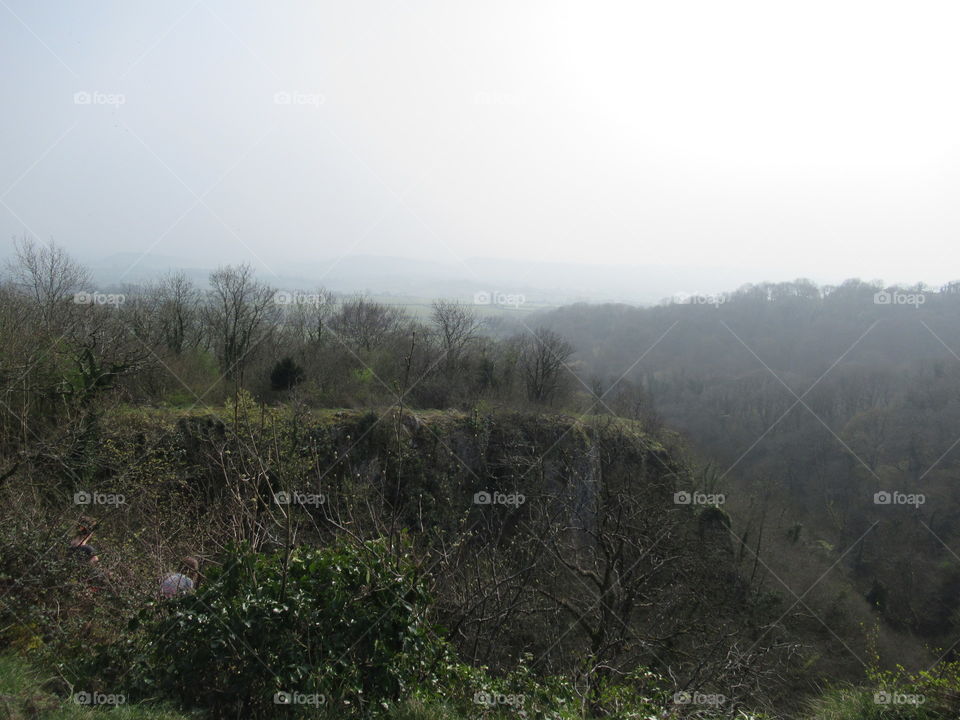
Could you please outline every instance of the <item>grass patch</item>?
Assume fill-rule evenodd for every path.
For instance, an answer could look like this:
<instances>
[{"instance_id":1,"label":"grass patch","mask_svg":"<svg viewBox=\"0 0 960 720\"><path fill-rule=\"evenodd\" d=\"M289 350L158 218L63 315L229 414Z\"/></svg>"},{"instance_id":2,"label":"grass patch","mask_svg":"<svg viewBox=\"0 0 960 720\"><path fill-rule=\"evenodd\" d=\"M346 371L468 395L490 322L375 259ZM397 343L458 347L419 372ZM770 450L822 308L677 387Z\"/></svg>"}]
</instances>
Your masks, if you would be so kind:
<instances>
[{"instance_id":1,"label":"grass patch","mask_svg":"<svg viewBox=\"0 0 960 720\"><path fill-rule=\"evenodd\" d=\"M62 697L47 689L48 683L39 672L23 660L12 656L0 656L0 711L6 720L87 720L103 717L108 713L111 720L187 720L190 716L161 707L139 704L126 704L94 706L79 704L74 696ZM82 693L83 689L75 688L74 693Z\"/></svg>"}]
</instances>

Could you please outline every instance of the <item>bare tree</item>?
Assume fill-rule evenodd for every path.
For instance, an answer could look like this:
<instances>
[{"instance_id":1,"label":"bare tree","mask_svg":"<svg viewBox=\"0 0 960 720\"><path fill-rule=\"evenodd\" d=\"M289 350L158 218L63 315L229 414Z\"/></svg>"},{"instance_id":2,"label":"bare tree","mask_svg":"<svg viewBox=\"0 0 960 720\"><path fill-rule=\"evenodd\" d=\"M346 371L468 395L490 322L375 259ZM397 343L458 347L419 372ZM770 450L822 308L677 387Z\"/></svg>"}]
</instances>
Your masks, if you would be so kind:
<instances>
[{"instance_id":1,"label":"bare tree","mask_svg":"<svg viewBox=\"0 0 960 720\"><path fill-rule=\"evenodd\" d=\"M317 345L323 341L329 320L335 309L335 300L332 292L320 287L311 293L301 292L285 293L287 300L284 307L283 329L287 340L295 347Z\"/></svg>"},{"instance_id":2,"label":"bare tree","mask_svg":"<svg viewBox=\"0 0 960 720\"><path fill-rule=\"evenodd\" d=\"M556 396L561 384L562 372L567 361L573 352L573 346L557 333L544 327L539 327L520 339L519 365L526 389L528 399L535 402L549 402Z\"/></svg>"},{"instance_id":3,"label":"bare tree","mask_svg":"<svg viewBox=\"0 0 960 720\"><path fill-rule=\"evenodd\" d=\"M150 364L151 349L143 338L137 339L138 329L129 322L129 316L125 316L121 307L91 305L84 308L76 323L69 328L67 335L68 343L61 352L74 368L74 376L71 382L62 382L59 394L66 399L71 398L82 406L88 405L101 395L114 387L120 378L140 372Z\"/></svg>"},{"instance_id":4,"label":"bare tree","mask_svg":"<svg viewBox=\"0 0 960 720\"><path fill-rule=\"evenodd\" d=\"M374 302L367 297L357 296L344 302L339 311L331 320L332 328L341 341L355 349L369 352L383 344L386 339L398 331L403 319L403 313L396 308Z\"/></svg>"},{"instance_id":5,"label":"bare tree","mask_svg":"<svg viewBox=\"0 0 960 720\"><path fill-rule=\"evenodd\" d=\"M454 301L438 300L432 304L431 318L438 332L442 350L444 354L444 368L448 374L454 372L460 366L463 355L468 345L476 339L482 326L482 321L477 318L474 313L462 304Z\"/></svg>"},{"instance_id":6,"label":"bare tree","mask_svg":"<svg viewBox=\"0 0 960 720\"><path fill-rule=\"evenodd\" d=\"M219 356L221 370L227 378L241 385L245 368L249 361L249 354L273 332L278 308L272 288L257 281L251 265L245 264L238 266L224 266L211 273L210 282L209 300L204 307L204 314Z\"/></svg>"},{"instance_id":7,"label":"bare tree","mask_svg":"<svg viewBox=\"0 0 960 720\"><path fill-rule=\"evenodd\" d=\"M10 263L9 269L13 282L19 290L35 300L40 311L41 320L47 327L64 316L57 311L73 300L74 294L84 289L90 281L89 271L74 260L51 240L48 244L40 244L27 235L15 241L16 260Z\"/></svg>"},{"instance_id":8,"label":"bare tree","mask_svg":"<svg viewBox=\"0 0 960 720\"><path fill-rule=\"evenodd\" d=\"M203 331L200 315L201 305L201 294L192 281L182 272L172 272L161 280L156 289L158 317L162 339L167 349L175 355L180 355L186 350L201 344Z\"/></svg>"}]
</instances>

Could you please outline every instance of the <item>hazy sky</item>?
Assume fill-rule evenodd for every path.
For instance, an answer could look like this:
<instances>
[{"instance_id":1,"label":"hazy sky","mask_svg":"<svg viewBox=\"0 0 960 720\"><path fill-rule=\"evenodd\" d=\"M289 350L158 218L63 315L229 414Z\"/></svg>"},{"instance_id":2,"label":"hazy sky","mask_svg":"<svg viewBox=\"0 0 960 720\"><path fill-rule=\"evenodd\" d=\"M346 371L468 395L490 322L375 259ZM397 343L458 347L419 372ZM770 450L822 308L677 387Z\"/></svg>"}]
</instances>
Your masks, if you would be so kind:
<instances>
[{"instance_id":1,"label":"hazy sky","mask_svg":"<svg viewBox=\"0 0 960 720\"><path fill-rule=\"evenodd\" d=\"M249 260L267 271L274 264L370 253L454 261L477 256L623 264L697 264L752 269L757 280L805 276L828 281L853 276L936 283L960 277L960 152L958 5L946 2L528 2L384 0L380 2L174 2L72 2L0 0L0 57L4 110L0 115L0 230L5 238L28 231L86 256L124 251L188 257L200 264Z\"/></svg>"}]
</instances>

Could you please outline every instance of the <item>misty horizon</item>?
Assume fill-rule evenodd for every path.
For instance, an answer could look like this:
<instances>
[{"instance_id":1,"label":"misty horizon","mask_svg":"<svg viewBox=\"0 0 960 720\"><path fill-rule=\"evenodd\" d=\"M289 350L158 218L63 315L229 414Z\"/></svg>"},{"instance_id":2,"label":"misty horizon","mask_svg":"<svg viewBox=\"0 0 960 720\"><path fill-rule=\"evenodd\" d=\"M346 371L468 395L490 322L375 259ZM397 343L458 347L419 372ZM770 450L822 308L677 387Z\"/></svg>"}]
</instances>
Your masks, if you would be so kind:
<instances>
[{"instance_id":1,"label":"misty horizon","mask_svg":"<svg viewBox=\"0 0 960 720\"><path fill-rule=\"evenodd\" d=\"M954 135L960 102L944 91L960 52L948 37L950 6L911 17L886 6L861 12L859 4L810 5L803 16L744 2L722 10L702 2L662 8L611 3L594 12L578 5L492 3L482 14L433 3L339 7L289 3L268 13L214 1L152 7L117 4L91 14L65 2L56 14L25 2L4 3L0 52L10 72L3 81L11 110L0 119L6 161L0 165L0 233L56 241L80 259L125 252L172 255L200 268L247 261L267 278L280 266L355 256L398 257L459 267L468 279L475 259L672 269L695 265L718 276L712 292L742 284L807 277L825 285L856 277L902 284L952 282L960 214L948 200L960 191L960 160ZM886 53L891 42L901 48L895 60ZM858 31L867 16L871 33Z\"/></svg>"},{"instance_id":2,"label":"misty horizon","mask_svg":"<svg viewBox=\"0 0 960 720\"><path fill-rule=\"evenodd\" d=\"M952 282L937 286L926 282L888 282L881 278L849 277L831 281L816 277L752 277L748 274L691 266L662 267L564 263L547 261L513 261L503 258L468 258L462 263L428 262L407 257L348 255L311 262L279 263L269 272L261 269L257 273L261 280L282 290L292 290L321 287L341 294L361 293L421 299L468 299L476 292L523 293L528 302L551 306L573 302L618 302L641 305L658 304L681 296L702 295L720 296L748 286L809 281L824 289L855 281L865 282L880 288L922 289L934 292ZM223 261L213 265L192 264L189 259L150 254L142 255L132 251L99 255L75 256L91 270L94 290L155 281L173 272L182 272L203 287L210 273L218 267L244 265L244 260ZM16 255L12 251L0 260L13 263Z\"/></svg>"}]
</instances>

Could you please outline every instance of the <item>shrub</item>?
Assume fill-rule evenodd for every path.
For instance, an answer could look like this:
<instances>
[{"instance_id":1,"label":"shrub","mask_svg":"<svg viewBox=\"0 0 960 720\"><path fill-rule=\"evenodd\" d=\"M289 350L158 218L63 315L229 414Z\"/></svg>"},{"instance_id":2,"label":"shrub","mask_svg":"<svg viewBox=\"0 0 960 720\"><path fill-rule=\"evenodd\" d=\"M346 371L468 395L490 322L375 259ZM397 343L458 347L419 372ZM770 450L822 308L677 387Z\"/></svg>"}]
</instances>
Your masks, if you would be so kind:
<instances>
[{"instance_id":1,"label":"shrub","mask_svg":"<svg viewBox=\"0 0 960 720\"><path fill-rule=\"evenodd\" d=\"M97 588L99 570L83 564L69 554L64 537L69 537L70 527L65 524L44 527L34 516L10 519L0 531L0 648L20 653L32 651L51 645L60 653L65 643L79 643L90 638L81 638L83 627L89 634L90 621L108 611L100 597L107 594Z\"/></svg>"},{"instance_id":2,"label":"shrub","mask_svg":"<svg viewBox=\"0 0 960 720\"><path fill-rule=\"evenodd\" d=\"M158 605L156 610L143 613L140 645L128 657L142 656L132 676L140 690L174 698L186 707L207 709L211 717L274 717L318 710L314 708L276 705L277 693L301 694L342 716L356 712L369 716L376 708L410 693L414 686L429 687L436 684L437 669L446 665L446 646L431 630L422 616L428 600L417 572L409 557L390 556L383 543L351 544L341 541L328 548L295 550L286 562L283 554L260 555L241 548L231 552L220 570L213 572L198 592Z\"/></svg>"},{"instance_id":3,"label":"shrub","mask_svg":"<svg viewBox=\"0 0 960 720\"><path fill-rule=\"evenodd\" d=\"M299 365L290 357L285 357L274 365L270 375L271 386L273 390L288 390L303 381L305 374L303 368Z\"/></svg>"}]
</instances>

